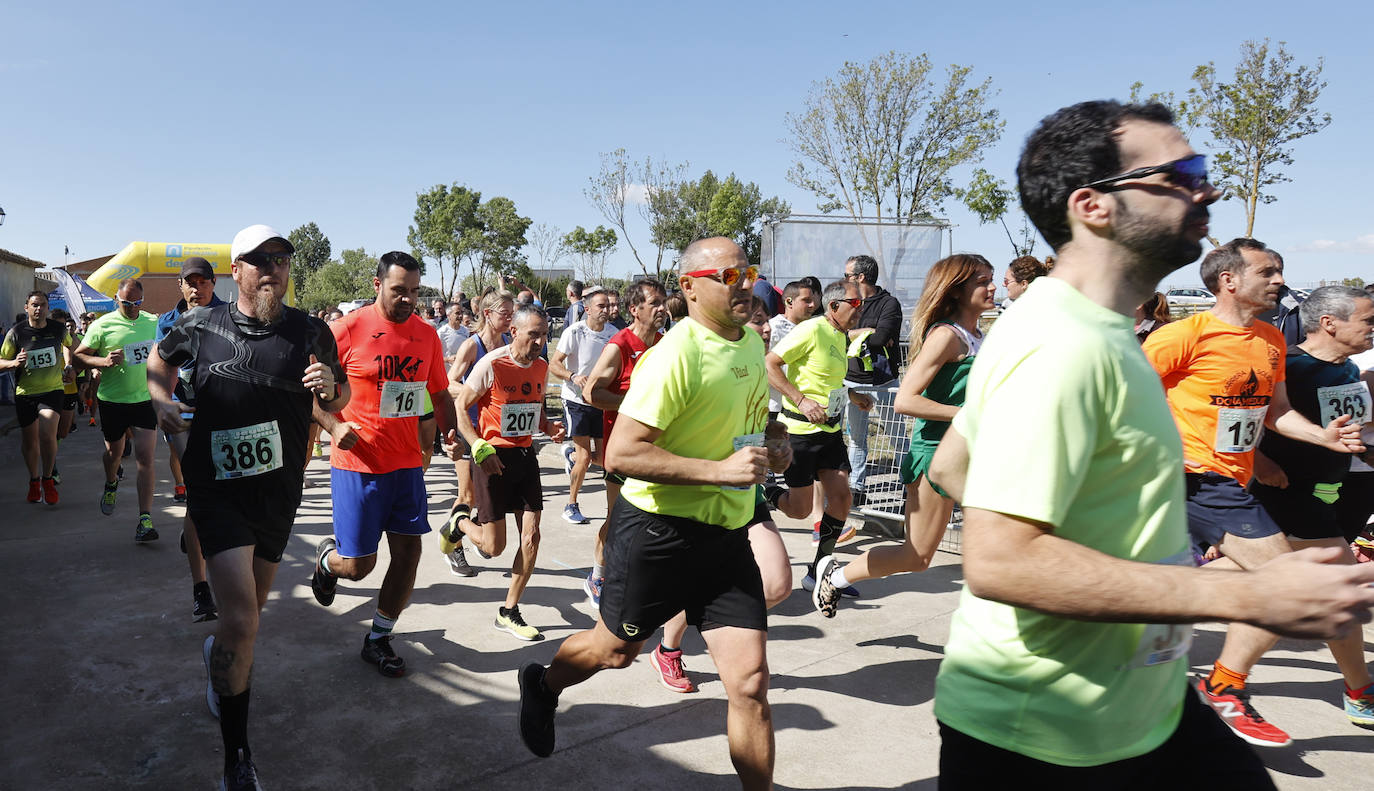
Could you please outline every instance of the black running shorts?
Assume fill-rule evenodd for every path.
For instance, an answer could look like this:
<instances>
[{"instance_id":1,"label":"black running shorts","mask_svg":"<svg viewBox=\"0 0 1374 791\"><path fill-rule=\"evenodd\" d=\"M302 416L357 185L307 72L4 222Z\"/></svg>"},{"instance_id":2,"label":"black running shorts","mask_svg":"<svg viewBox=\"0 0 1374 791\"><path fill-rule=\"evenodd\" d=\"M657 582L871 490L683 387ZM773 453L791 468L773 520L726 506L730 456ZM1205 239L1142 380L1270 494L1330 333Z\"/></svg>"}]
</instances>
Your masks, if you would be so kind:
<instances>
[{"instance_id":1,"label":"black running shorts","mask_svg":"<svg viewBox=\"0 0 1374 791\"><path fill-rule=\"evenodd\" d=\"M500 475L487 475L479 464L473 463L473 484L476 509L474 519L479 523L499 522L507 515L519 511L543 512L542 487L537 453L533 447L496 447L496 456L502 462L503 470Z\"/></svg>"},{"instance_id":2,"label":"black running shorts","mask_svg":"<svg viewBox=\"0 0 1374 791\"><path fill-rule=\"evenodd\" d=\"M46 408L58 413L63 410L63 390L54 390L49 392L30 395L15 394L15 406L19 427L27 427L38 420L40 410Z\"/></svg>"},{"instance_id":3,"label":"black running shorts","mask_svg":"<svg viewBox=\"0 0 1374 791\"><path fill-rule=\"evenodd\" d=\"M150 429L156 429L156 417L151 400L133 403L123 403L98 400L101 430L106 441L113 443L123 438L128 428Z\"/></svg>"},{"instance_id":4,"label":"black running shorts","mask_svg":"<svg viewBox=\"0 0 1374 791\"><path fill-rule=\"evenodd\" d=\"M810 486L818 480L818 473L822 470L836 470L849 471L848 451L842 431L831 432L820 431L810 434L791 434L790 439L793 451L792 463L783 475L788 488L800 488Z\"/></svg>"},{"instance_id":5,"label":"black running shorts","mask_svg":"<svg viewBox=\"0 0 1374 791\"><path fill-rule=\"evenodd\" d=\"M252 496L234 495L241 487L221 489L214 484L199 486L188 480L187 493L187 513L195 527L203 556L208 558L220 552L244 546L254 546L254 556L273 563L280 562L288 542L301 497L300 479L304 471L297 479L294 498L289 490L276 486L265 486Z\"/></svg>"},{"instance_id":6,"label":"black running shorts","mask_svg":"<svg viewBox=\"0 0 1374 791\"><path fill-rule=\"evenodd\" d=\"M1288 537L1300 540L1313 540L1342 537L1343 533L1335 503L1326 503L1314 496L1314 482L1291 481L1287 488L1272 487L1252 481L1248 489ZM1345 497L1345 486L1340 489L1341 497Z\"/></svg>"}]
</instances>

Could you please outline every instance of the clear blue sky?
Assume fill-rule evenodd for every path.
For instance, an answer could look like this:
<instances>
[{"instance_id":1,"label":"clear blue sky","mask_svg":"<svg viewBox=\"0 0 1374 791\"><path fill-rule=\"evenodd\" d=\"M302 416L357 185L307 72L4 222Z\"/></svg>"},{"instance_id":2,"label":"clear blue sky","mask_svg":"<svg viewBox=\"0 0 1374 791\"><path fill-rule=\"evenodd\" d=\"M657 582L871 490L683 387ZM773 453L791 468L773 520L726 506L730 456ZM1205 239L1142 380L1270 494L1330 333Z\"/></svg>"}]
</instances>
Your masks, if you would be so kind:
<instances>
[{"instance_id":1,"label":"clear blue sky","mask_svg":"<svg viewBox=\"0 0 1374 791\"><path fill-rule=\"evenodd\" d=\"M1082 4L951 3L932 11L923 3L510 3L229 3L10 3L3 14L6 45L0 56L0 203L7 213L0 246L49 263L62 263L65 244L76 260L114 253L130 241L226 242L247 223L266 222L285 231L314 220L339 249L403 250L417 191L452 182L513 199L522 214L565 230L604 222L581 194L602 152L623 146L636 156L691 162L691 172L735 173L790 201L795 213L814 212L815 199L786 182L785 113L799 110L811 83L890 49L929 54L936 65L967 64L993 81L1007 131L983 164L1010 183L1022 140L1039 118L1063 105L1088 98L1123 97L1136 79L1152 90L1186 90L1193 67L1210 59L1228 77L1246 38L1284 40L1301 63L1326 58L1321 108L1334 115L1332 127L1298 143L1291 183L1274 190L1279 202L1260 208L1254 235L1286 253L1290 282L1374 275L1374 229L1365 188L1374 174L1367 143L1373 124L1369 5L1255 2L1233 9L1194 1L1104 7L1091 17ZM955 248L982 252L999 264L1011 258L1006 237L951 201L943 213L956 223ZM1234 200L1214 207L1213 234L1226 239L1243 231L1243 210ZM611 269L627 273L634 263L622 245ZM649 244L643 225L631 229L642 252ZM1169 281L1197 282L1193 267Z\"/></svg>"}]
</instances>

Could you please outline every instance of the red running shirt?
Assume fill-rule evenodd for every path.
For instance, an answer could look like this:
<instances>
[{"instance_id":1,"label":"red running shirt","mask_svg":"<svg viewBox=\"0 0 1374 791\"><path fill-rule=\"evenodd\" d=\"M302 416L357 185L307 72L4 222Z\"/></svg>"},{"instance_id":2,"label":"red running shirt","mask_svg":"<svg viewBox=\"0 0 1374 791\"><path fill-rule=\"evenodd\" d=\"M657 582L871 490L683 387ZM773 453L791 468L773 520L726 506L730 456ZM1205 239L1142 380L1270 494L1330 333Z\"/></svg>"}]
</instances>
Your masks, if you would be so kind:
<instances>
[{"instance_id":1,"label":"red running shirt","mask_svg":"<svg viewBox=\"0 0 1374 791\"><path fill-rule=\"evenodd\" d=\"M655 332L651 337L651 342L647 345L628 327L621 330L608 341L608 345L613 345L618 349L620 357L620 371L618 377L609 389L614 393L622 396L628 391L634 367L644 352L657 343L663 336L663 332ZM606 409L603 413L603 438L609 438L619 412Z\"/></svg>"},{"instance_id":2,"label":"red running shirt","mask_svg":"<svg viewBox=\"0 0 1374 791\"><path fill-rule=\"evenodd\" d=\"M496 447L532 447L532 434L539 431L542 420L544 388L548 374L548 362L536 357L530 364L522 365L511 357L511 345L487 353L475 363L464 384L478 395L479 422L475 427L480 437Z\"/></svg>"}]
</instances>

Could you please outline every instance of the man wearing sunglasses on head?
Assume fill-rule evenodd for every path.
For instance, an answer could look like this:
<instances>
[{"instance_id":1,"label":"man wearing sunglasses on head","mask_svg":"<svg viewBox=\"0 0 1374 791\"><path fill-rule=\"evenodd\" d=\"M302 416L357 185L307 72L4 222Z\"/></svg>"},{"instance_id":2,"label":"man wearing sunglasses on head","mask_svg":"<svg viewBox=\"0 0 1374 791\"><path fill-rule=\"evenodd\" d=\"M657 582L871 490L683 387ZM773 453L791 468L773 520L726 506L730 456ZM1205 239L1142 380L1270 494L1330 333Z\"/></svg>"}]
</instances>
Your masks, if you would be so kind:
<instances>
[{"instance_id":1,"label":"man wearing sunglasses on head","mask_svg":"<svg viewBox=\"0 0 1374 791\"><path fill-rule=\"evenodd\" d=\"M554 716L560 692L607 668L627 668L656 629L682 610L701 631L729 698L727 728L731 757L744 789L771 788L774 754L766 653L766 606L761 578L745 529L754 513L754 487L763 482L767 468L784 469L790 461L790 446L771 440L765 448L768 390L761 337L743 329L751 314L753 269L736 243L719 237L692 242L679 259L679 282L688 303L688 317L674 326L638 363L607 446L607 471L628 477L613 513L598 622L593 628L566 639L548 668L532 662L519 672L521 737L532 753L544 758L554 750Z\"/></svg>"},{"instance_id":2,"label":"man wearing sunglasses on head","mask_svg":"<svg viewBox=\"0 0 1374 791\"><path fill-rule=\"evenodd\" d=\"M90 327L74 355L82 365L101 372L97 396L105 445L103 460L105 484L100 503L100 511L107 516L114 513L118 483L118 470L123 453L128 429L132 428L137 472L136 483L139 512L134 541L143 542L155 540L159 537L152 524L151 509L154 486L154 455L156 444L156 419L147 384L148 362L157 332L157 316L139 309L143 299L143 288L140 280L129 278L118 283L117 310L100 317Z\"/></svg>"}]
</instances>

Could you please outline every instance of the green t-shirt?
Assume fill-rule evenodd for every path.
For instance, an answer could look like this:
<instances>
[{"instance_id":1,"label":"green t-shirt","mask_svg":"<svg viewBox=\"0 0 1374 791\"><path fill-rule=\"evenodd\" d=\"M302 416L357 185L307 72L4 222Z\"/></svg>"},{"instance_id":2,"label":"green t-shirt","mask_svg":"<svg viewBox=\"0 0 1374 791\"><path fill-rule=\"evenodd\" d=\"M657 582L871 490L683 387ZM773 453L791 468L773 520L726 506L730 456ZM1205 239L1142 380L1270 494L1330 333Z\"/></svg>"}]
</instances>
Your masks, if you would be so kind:
<instances>
[{"instance_id":1,"label":"green t-shirt","mask_svg":"<svg viewBox=\"0 0 1374 791\"><path fill-rule=\"evenodd\" d=\"M62 375L66 364L61 347L71 347L73 340L65 324L49 318L42 328L31 327L26 319L12 327L6 335L0 349L0 357L9 360L15 359L21 350L28 351L24 367L16 371L16 393L20 395L37 395L63 389Z\"/></svg>"},{"instance_id":2,"label":"green t-shirt","mask_svg":"<svg viewBox=\"0 0 1374 791\"><path fill-rule=\"evenodd\" d=\"M1061 280L1041 277L998 321L973 363L964 406L952 424L968 440L970 459L963 505L1052 524L1056 535L1113 556L1144 562L1193 565L1187 541L1182 445L1157 375L1138 347L1131 319L1097 305ZM1093 766L1143 754L1162 744L1177 726L1185 692L1186 651L1192 636L1192 626L1100 623L1067 619L978 598L963 590L936 685L935 714L940 721L981 741L1040 760L1066 766Z\"/></svg>"},{"instance_id":3,"label":"green t-shirt","mask_svg":"<svg viewBox=\"0 0 1374 791\"><path fill-rule=\"evenodd\" d=\"M807 397L821 405L832 419L842 415L848 402L846 389L843 384L848 364L846 353L848 342L846 334L834 328L823 314L798 324L771 351L786 363L787 378ZM839 420L830 425L818 425L782 414L779 418L792 434L808 434L840 431L842 426ZM799 413L798 406L783 397L783 409Z\"/></svg>"},{"instance_id":4,"label":"green t-shirt","mask_svg":"<svg viewBox=\"0 0 1374 791\"><path fill-rule=\"evenodd\" d=\"M104 401L118 403L139 403L150 399L147 383L147 360L152 351L156 335L157 319L153 314L141 311L136 319L128 320L118 310L99 317L90 327L82 342L97 355L105 355L115 348L123 349L125 359L120 365L100 370L100 380L97 396Z\"/></svg>"},{"instance_id":5,"label":"green t-shirt","mask_svg":"<svg viewBox=\"0 0 1374 791\"><path fill-rule=\"evenodd\" d=\"M728 457L745 444L762 446L767 414L768 385L763 362L764 348L758 333L743 332L740 341L729 341L689 318L678 323L636 364L631 383L618 413L662 431L655 445L681 457L718 461ZM755 487L690 486L655 483L629 478L620 490L623 497L638 508L656 514L686 518L702 523L732 529L747 525L754 511Z\"/></svg>"}]
</instances>

